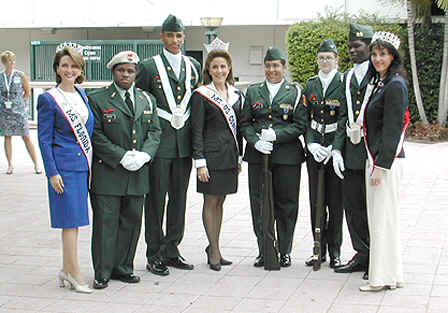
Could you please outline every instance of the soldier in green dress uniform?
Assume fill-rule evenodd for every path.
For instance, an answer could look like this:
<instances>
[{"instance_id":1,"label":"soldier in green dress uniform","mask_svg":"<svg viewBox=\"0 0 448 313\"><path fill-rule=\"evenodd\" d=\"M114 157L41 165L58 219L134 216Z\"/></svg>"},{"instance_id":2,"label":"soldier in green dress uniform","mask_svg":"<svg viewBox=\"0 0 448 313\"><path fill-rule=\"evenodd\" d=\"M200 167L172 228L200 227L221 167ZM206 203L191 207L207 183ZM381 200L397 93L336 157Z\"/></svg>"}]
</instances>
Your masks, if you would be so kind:
<instances>
[{"instance_id":1,"label":"soldier in green dress uniform","mask_svg":"<svg viewBox=\"0 0 448 313\"><path fill-rule=\"evenodd\" d=\"M285 267L292 265L290 255L295 227L298 213L298 204L301 164L305 159L304 151L298 136L304 134L306 125L304 107L299 103L301 99L301 88L287 81L284 77L286 69L286 59L284 54L279 48L271 47L267 52L264 61L266 80L249 86L242 112L241 131L247 142L244 158L248 163L250 201L253 226L259 248L259 254L253 266L258 267L264 266L263 245L263 222L261 216L261 202L263 198L261 187L263 178L262 171L262 154L270 154L270 168L272 172L274 211L280 255L280 266Z\"/></svg>"},{"instance_id":2,"label":"soldier in green dress uniform","mask_svg":"<svg viewBox=\"0 0 448 313\"><path fill-rule=\"evenodd\" d=\"M358 24L350 24L349 39L349 53L354 66L345 73L344 80L344 91L347 99L341 109L340 118L342 123L346 123L346 129L338 129L339 136L345 136L344 145L342 152L346 168L343 183L343 203L348 227L353 247L357 254L346 264L334 270L339 273L347 273L359 271L366 271L364 278L367 278L367 273L369 258L369 232L367 220L365 177L366 150L362 136L362 123L364 108L371 95L372 90L368 83L369 53L368 47L374 32L372 27Z\"/></svg>"},{"instance_id":3,"label":"soldier in green dress uniform","mask_svg":"<svg viewBox=\"0 0 448 313\"><path fill-rule=\"evenodd\" d=\"M93 214L92 255L95 274L94 289L107 288L109 279L115 279L128 283L137 283L141 279L133 274L133 262L140 232L144 200L144 195L149 192L149 168L148 164L154 157L159 145L161 133L156 108L156 99L151 95L134 86L139 58L133 51L123 51L114 56L106 66L112 70L114 82L105 88L93 91L89 95L89 100L95 119L92 141L93 147L92 175L90 195Z\"/></svg>"},{"instance_id":4,"label":"soldier in green dress uniform","mask_svg":"<svg viewBox=\"0 0 448 313\"><path fill-rule=\"evenodd\" d=\"M160 147L151 165L150 177L151 193L147 198L145 204L145 238L147 246L147 269L157 275L169 275L168 266L189 270L193 269L193 265L186 262L179 252L178 247L183 237L185 225L186 196L192 164L190 113L189 100L193 91L201 80L201 68L199 63L192 58L182 55L181 50L185 38L184 27L181 20L170 14L163 23L160 37L164 45L163 53L145 60L140 64L136 82L137 86L153 94L157 100L157 109L162 131ZM162 227L167 193L169 198L166 208L166 234L163 233Z\"/></svg>"},{"instance_id":5,"label":"soldier in green dress uniform","mask_svg":"<svg viewBox=\"0 0 448 313\"><path fill-rule=\"evenodd\" d=\"M317 62L320 69L318 75L312 77L307 81L304 93L304 104L307 109L307 129L305 137L308 152L306 161L309 178L309 192L311 212L311 225L314 236L316 216L316 205L319 167L324 167L324 186L325 191L324 200L324 210L321 214L321 260L325 263L327 246L330 258L330 267L334 268L341 265L340 258L340 249L342 242L343 209L342 204L342 173L335 170L329 161L333 156L333 161L342 159L341 150L344 138L335 136L337 128L342 126L345 130L345 125L338 125L338 117L341 105L344 101L343 74L337 71L338 59L337 47L330 38L322 41L317 54ZM313 266L315 260L311 257L305 261L307 266Z\"/></svg>"}]
</instances>

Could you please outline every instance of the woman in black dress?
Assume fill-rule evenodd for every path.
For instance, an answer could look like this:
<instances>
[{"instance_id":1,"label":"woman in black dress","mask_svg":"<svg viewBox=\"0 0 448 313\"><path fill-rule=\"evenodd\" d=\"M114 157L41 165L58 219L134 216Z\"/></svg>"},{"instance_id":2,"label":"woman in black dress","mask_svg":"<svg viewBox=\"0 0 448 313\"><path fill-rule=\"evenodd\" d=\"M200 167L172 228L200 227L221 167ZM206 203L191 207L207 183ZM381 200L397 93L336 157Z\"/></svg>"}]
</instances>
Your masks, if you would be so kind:
<instances>
[{"instance_id":1,"label":"woman in black dress","mask_svg":"<svg viewBox=\"0 0 448 313\"><path fill-rule=\"evenodd\" d=\"M204 194L203 215L203 221L209 244L206 250L208 263L211 269L219 271L222 265L231 265L230 261L223 259L219 247L219 238L223 213L223 204L227 194L236 193L238 184L238 174L241 170L242 138L239 132L238 122L242 101L240 91L233 86L234 81L233 76L231 55L225 50L212 50L207 57L203 73L203 86L196 89L190 101L191 105L192 140L193 156L198 176L197 191Z\"/></svg>"}]
</instances>

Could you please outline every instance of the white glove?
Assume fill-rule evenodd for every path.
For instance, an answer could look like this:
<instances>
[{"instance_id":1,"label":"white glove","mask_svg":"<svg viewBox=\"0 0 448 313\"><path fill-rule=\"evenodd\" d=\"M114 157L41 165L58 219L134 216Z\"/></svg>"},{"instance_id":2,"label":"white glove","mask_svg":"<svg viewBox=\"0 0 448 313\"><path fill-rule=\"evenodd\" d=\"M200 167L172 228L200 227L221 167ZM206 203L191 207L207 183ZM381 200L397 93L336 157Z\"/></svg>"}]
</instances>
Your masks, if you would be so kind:
<instances>
[{"instance_id":1,"label":"white glove","mask_svg":"<svg viewBox=\"0 0 448 313\"><path fill-rule=\"evenodd\" d=\"M133 151L126 151L126 152L120 161L120 163L124 168L128 170L132 170L131 168L135 167L134 166L135 161L134 160L135 156L135 152Z\"/></svg>"},{"instance_id":2,"label":"white glove","mask_svg":"<svg viewBox=\"0 0 448 313\"><path fill-rule=\"evenodd\" d=\"M310 153L312 154L315 161L319 163L326 159L328 156L328 152L326 148L321 145L317 143L311 143L307 145L307 147Z\"/></svg>"},{"instance_id":3,"label":"white glove","mask_svg":"<svg viewBox=\"0 0 448 313\"><path fill-rule=\"evenodd\" d=\"M265 141L272 142L276 140L276 136L275 131L271 128L267 128L269 129L263 129L261 130L261 134L260 139Z\"/></svg>"},{"instance_id":4,"label":"white glove","mask_svg":"<svg viewBox=\"0 0 448 313\"><path fill-rule=\"evenodd\" d=\"M255 144L255 149L264 154L271 154L271 152L273 149L273 144L270 142L262 140L258 140Z\"/></svg>"},{"instance_id":5,"label":"white glove","mask_svg":"<svg viewBox=\"0 0 448 313\"><path fill-rule=\"evenodd\" d=\"M339 178L344 179L342 172L345 171L344 162L343 158L340 151L338 150L333 150L331 153L333 160L333 167L336 174Z\"/></svg>"},{"instance_id":6,"label":"white glove","mask_svg":"<svg viewBox=\"0 0 448 313\"><path fill-rule=\"evenodd\" d=\"M330 145L326 147L323 148L325 149L327 153L327 157L325 159L323 163L324 164L326 165L332 156L332 145Z\"/></svg>"},{"instance_id":7,"label":"white glove","mask_svg":"<svg viewBox=\"0 0 448 313\"><path fill-rule=\"evenodd\" d=\"M143 165L151 160L151 158L149 154L145 152L138 151L137 150L134 159L134 161L136 169L134 170L139 170Z\"/></svg>"}]
</instances>

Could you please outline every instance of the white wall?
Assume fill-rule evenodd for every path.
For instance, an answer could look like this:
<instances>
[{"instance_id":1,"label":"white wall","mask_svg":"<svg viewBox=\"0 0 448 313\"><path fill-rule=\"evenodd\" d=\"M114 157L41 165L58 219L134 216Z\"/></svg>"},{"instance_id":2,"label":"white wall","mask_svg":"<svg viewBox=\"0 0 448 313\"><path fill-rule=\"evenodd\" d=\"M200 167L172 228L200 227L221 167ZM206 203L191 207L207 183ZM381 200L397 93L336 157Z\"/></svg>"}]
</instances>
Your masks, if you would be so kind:
<instances>
[{"instance_id":1,"label":"white wall","mask_svg":"<svg viewBox=\"0 0 448 313\"><path fill-rule=\"evenodd\" d=\"M91 29L60 29L53 33L49 30L31 29L11 29L0 31L0 51L11 50L17 55L16 68L22 70L29 76L30 74L30 41L37 40L126 40L149 39L159 39L159 35L160 29L156 28L153 32L145 32L140 28L95 28ZM230 51L233 59L234 75L239 77L241 81L253 81L262 80L264 76L263 65L249 65L249 50L250 46L263 46L263 55L269 46L278 46L285 49L285 37L288 26L283 25L281 26L230 26L219 28L219 37L226 42L231 41ZM201 27L187 27L186 50L203 50L203 44L205 41L205 29Z\"/></svg>"}]
</instances>

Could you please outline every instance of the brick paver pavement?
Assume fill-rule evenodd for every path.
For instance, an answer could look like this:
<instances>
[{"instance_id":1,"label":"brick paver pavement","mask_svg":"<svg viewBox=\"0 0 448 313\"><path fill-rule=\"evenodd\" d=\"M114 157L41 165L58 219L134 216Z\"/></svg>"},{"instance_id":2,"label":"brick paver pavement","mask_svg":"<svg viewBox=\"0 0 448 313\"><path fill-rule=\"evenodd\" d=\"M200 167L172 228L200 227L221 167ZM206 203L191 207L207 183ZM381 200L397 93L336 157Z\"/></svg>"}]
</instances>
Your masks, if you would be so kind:
<instances>
[{"instance_id":1,"label":"brick paver pavement","mask_svg":"<svg viewBox=\"0 0 448 313\"><path fill-rule=\"evenodd\" d=\"M304 260L311 254L312 240L310 226L306 169L303 165L300 199L300 211L295 236L291 267L277 272L268 272L251 266L258 251L251 224L247 183L247 165L241 175L239 192L226 200L221 242L223 255L234 262L233 266L225 267L219 272L208 270L204 249L207 243L201 220L202 196L196 193L195 175L191 176L187 213L187 226L181 248L184 257L195 265L193 272L170 269L171 273L168 277L159 277L145 271L145 241L141 235L135 262L135 272L142 277L141 283L132 286L113 280L107 289L95 292L90 295L78 294L66 288L59 288L56 277L61 267L61 231L49 229L46 177L32 173L32 164L20 139L13 138L15 170L13 175L5 175L6 163L2 150L0 168L0 313L43 313L75 312L147 313L151 312L168 313L232 312L329 313L448 313L448 248L447 244L448 214L448 163L445 158L448 154L448 143L432 144L406 143L407 160L405 176L402 185L402 208L401 217L405 279L405 288L377 293L360 293L357 288L362 284L361 273L335 274L326 262L318 273L304 266ZM91 226L81 228L79 246L80 261L84 275L91 282L93 278L90 251ZM353 254L346 226L344 228L343 259L348 260ZM36 131L30 133L36 142Z\"/></svg>"}]
</instances>

